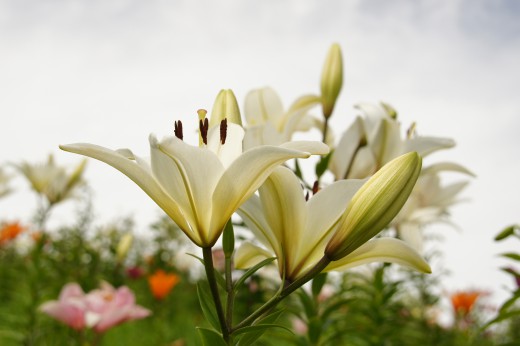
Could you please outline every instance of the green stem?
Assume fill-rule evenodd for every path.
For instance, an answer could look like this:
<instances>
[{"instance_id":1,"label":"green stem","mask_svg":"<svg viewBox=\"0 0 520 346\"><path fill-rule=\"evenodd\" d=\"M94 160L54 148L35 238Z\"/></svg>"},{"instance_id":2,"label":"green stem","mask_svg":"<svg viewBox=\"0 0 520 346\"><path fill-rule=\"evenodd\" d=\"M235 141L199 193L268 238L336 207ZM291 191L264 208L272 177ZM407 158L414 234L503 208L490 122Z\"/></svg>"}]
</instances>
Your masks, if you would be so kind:
<instances>
[{"instance_id":1,"label":"green stem","mask_svg":"<svg viewBox=\"0 0 520 346\"><path fill-rule=\"evenodd\" d=\"M215 305L223 337L226 342L230 341L229 340L229 329L227 325L219 293L218 286L215 276L212 254L212 247L207 247L203 248L202 247L205 270L210 289Z\"/></svg>"},{"instance_id":2,"label":"green stem","mask_svg":"<svg viewBox=\"0 0 520 346\"><path fill-rule=\"evenodd\" d=\"M274 296L257 310L254 312L240 323L230 330L232 332L236 330L250 325L258 318L273 308L290 294L302 286L313 278L318 274L323 271L330 262L330 258L329 260L325 255L313 268L300 278L294 281L288 285L282 290L280 294Z\"/></svg>"},{"instance_id":3,"label":"green stem","mask_svg":"<svg viewBox=\"0 0 520 346\"><path fill-rule=\"evenodd\" d=\"M227 293L226 320L227 326L231 326L232 324L233 311L234 299L234 293L232 277L231 258L226 256L225 261L225 269L226 289Z\"/></svg>"},{"instance_id":4,"label":"green stem","mask_svg":"<svg viewBox=\"0 0 520 346\"><path fill-rule=\"evenodd\" d=\"M325 145L326 143L326 142L328 131L328 117L325 117L324 119L323 136L322 141Z\"/></svg>"}]
</instances>

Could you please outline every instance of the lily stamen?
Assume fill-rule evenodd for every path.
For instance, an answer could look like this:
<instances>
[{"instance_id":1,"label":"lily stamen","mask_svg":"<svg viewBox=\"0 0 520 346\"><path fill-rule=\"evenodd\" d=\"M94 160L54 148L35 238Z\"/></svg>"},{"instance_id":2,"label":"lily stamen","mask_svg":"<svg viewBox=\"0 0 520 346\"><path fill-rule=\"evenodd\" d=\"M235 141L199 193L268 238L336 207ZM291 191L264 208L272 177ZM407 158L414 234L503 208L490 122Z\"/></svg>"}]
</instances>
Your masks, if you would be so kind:
<instances>
[{"instance_id":1,"label":"lily stamen","mask_svg":"<svg viewBox=\"0 0 520 346\"><path fill-rule=\"evenodd\" d=\"M183 140L183 132L182 123L179 119L179 121L175 121L174 126L174 133L176 137L182 140Z\"/></svg>"},{"instance_id":2,"label":"lily stamen","mask_svg":"<svg viewBox=\"0 0 520 346\"><path fill-rule=\"evenodd\" d=\"M319 184L317 180L316 180L313 185L312 190L313 195L317 194L319 191Z\"/></svg>"},{"instance_id":3,"label":"lily stamen","mask_svg":"<svg viewBox=\"0 0 520 346\"><path fill-rule=\"evenodd\" d=\"M220 126L220 138L222 146L225 142L227 134L227 118L225 118L221 121Z\"/></svg>"},{"instance_id":4,"label":"lily stamen","mask_svg":"<svg viewBox=\"0 0 520 346\"><path fill-rule=\"evenodd\" d=\"M199 120L199 127L200 133L203 143L207 145L207 136L209 125L208 119L206 118L203 120Z\"/></svg>"}]
</instances>

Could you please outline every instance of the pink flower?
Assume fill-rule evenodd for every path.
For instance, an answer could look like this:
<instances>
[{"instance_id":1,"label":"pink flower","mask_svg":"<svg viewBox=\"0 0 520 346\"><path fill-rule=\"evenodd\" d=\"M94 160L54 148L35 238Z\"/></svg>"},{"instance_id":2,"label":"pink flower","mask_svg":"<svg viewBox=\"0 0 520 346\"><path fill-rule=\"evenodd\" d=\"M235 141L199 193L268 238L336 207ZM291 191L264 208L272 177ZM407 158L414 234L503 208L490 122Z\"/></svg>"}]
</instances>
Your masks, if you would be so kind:
<instances>
[{"instance_id":1,"label":"pink flower","mask_svg":"<svg viewBox=\"0 0 520 346\"><path fill-rule=\"evenodd\" d=\"M41 310L47 314L77 330L92 327L96 332L101 333L115 326L130 320L139 319L149 316L151 312L144 308L135 304L135 297L131 290L125 286L116 289L104 281L99 288L85 294L79 285L75 283L65 285L60 294L59 300L45 303L41 306Z\"/></svg>"},{"instance_id":2,"label":"pink flower","mask_svg":"<svg viewBox=\"0 0 520 346\"><path fill-rule=\"evenodd\" d=\"M102 332L114 326L130 320L139 319L149 316L151 312L144 308L135 304L135 297L131 290L125 286L115 289L109 283L103 282L100 289L91 291L85 298L89 309L88 313L92 316L91 318L98 320L94 327L95 332Z\"/></svg>"},{"instance_id":3,"label":"pink flower","mask_svg":"<svg viewBox=\"0 0 520 346\"><path fill-rule=\"evenodd\" d=\"M43 304L40 308L41 311L58 320L68 325L72 328L78 330L84 329L86 326L86 321L85 317L86 305L84 299L85 294L81 288L77 283L69 283L62 288L58 301L50 301Z\"/></svg>"}]
</instances>

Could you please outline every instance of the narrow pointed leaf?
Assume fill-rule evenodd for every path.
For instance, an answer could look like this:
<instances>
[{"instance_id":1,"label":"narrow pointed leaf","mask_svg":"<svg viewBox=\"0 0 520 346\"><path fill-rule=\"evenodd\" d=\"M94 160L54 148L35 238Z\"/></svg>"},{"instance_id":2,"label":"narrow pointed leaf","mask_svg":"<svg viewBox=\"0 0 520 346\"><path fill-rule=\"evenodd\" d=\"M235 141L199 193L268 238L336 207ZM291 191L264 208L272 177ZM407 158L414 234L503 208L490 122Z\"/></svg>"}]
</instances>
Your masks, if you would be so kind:
<instances>
[{"instance_id":1,"label":"narrow pointed leaf","mask_svg":"<svg viewBox=\"0 0 520 346\"><path fill-rule=\"evenodd\" d=\"M213 299L208 287L207 283L203 282L199 282L197 285L197 292L199 300L200 305L203 313L207 321L216 329L220 329L220 326L217 314L214 305Z\"/></svg>"},{"instance_id":2,"label":"narrow pointed leaf","mask_svg":"<svg viewBox=\"0 0 520 346\"><path fill-rule=\"evenodd\" d=\"M238 345L248 346L253 344L257 340L264 334L265 330L261 330L259 331L249 332L241 337L240 341L239 341ZM256 323L255 325L270 324L274 324L285 310L278 310L268 315Z\"/></svg>"},{"instance_id":3,"label":"narrow pointed leaf","mask_svg":"<svg viewBox=\"0 0 520 346\"><path fill-rule=\"evenodd\" d=\"M202 345L205 346L227 346L226 342L225 342L220 334L221 333L216 332L216 331L204 328L197 328L200 336L202 340Z\"/></svg>"},{"instance_id":4,"label":"narrow pointed leaf","mask_svg":"<svg viewBox=\"0 0 520 346\"><path fill-rule=\"evenodd\" d=\"M277 258L273 257L264 260L246 271L243 276L238 279L234 286L234 289L237 290L239 286L243 284L246 280L260 269L270 263L276 259Z\"/></svg>"}]
</instances>

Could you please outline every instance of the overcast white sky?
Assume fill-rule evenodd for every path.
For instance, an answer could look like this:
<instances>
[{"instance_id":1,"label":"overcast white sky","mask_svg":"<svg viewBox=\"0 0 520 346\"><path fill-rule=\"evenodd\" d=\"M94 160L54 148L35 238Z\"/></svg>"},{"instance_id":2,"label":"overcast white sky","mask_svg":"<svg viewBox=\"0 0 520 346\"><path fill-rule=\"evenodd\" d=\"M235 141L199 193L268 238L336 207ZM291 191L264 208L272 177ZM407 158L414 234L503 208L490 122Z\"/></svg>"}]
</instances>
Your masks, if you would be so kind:
<instances>
[{"instance_id":1,"label":"overcast white sky","mask_svg":"<svg viewBox=\"0 0 520 346\"><path fill-rule=\"evenodd\" d=\"M0 0L0 162L43 161L49 153L54 153L58 163L72 164L81 158L58 150L58 143L89 142L113 148L128 147L141 154L148 154L148 133L171 134L174 120L182 119L186 127L198 108L210 108L220 88L233 88L241 104L249 89L270 85L280 93L286 105L303 93L318 92L321 66L329 45L336 41L342 46L345 62L344 89L332 122L338 128L344 129L356 114L352 108L355 103L385 101L396 107L405 126L416 120L420 134L455 138L458 144L455 149L436 154L428 162L451 160L464 164L478 175L464 194L470 201L453 208L453 221L460 226L461 232L438 226L445 239L440 245L444 254L442 265L453 273L445 281L446 290L473 288L492 290L496 299L504 296L503 286L512 287L512 281L497 268L505 263L497 258L496 254L519 244L495 245L491 238L506 225L520 222L518 195L520 191L520 104L520 1L455 0L437 1L332 0L322 1L231 1L47 0ZM100 223L122 216L134 215L143 229L160 214L151 200L136 186L120 173L102 163L90 161L86 176L95 192L95 209ZM23 181L15 179L17 193L0 201L0 219L27 218L34 210L34 198ZM53 217L56 224L66 220L72 209L64 205Z\"/></svg>"}]
</instances>

